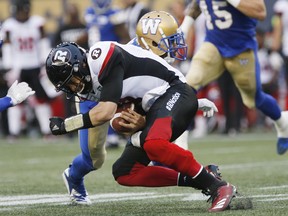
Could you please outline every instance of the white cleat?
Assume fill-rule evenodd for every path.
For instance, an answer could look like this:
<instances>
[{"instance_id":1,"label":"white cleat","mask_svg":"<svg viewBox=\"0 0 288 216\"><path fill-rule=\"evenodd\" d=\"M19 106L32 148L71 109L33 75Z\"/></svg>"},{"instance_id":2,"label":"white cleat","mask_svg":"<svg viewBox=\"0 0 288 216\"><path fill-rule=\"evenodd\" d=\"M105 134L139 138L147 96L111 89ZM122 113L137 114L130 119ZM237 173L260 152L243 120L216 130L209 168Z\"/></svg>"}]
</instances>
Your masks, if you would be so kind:
<instances>
[{"instance_id":1,"label":"white cleat","mask_svg":"<svg viewBox=\"0 0 288 216\"><path fill-rule=\"evenodd\" d=\"M77 205L90 205L91 203L90 199L88 198L88 194L84 186L84 184L82 180L79 185L72 182L72 180L69 176L69 172L70 168L66 168L68 169L65 169L62 175L63 179L64 182L71 200L72 204Z\"/></svg>"}]
</instances>

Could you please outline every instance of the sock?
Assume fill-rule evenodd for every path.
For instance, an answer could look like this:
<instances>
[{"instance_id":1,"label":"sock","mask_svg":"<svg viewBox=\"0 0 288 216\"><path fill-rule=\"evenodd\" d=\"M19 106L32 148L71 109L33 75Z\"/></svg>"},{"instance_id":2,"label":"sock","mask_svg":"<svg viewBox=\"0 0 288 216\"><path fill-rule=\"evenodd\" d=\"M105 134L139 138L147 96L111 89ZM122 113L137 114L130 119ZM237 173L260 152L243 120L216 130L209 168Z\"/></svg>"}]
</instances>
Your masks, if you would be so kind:
<instances>
[{"instance_id":1,"label":"sock","mask_svg":"<svg viewBox=\"0 0 288 216\"><path fill-rule=\"evenodd\" d=\"M216 178L210 174L203 168L202 170L197 177L193 178L190 176L184 175L180 173L178 180L178 186L186 186L192 187L199 190L207 190L207 189L213 193L216 189L217 190L220 186L228 184L224 181L221 181Z\"/></svg>"},{"instance_id":2,"label":"sock","mask_svg":"<svg viewBox=\"0 0 288 216\"><path fill-rule=\"evenodd\" d=\"M76 157L75 157L73 161L71 167L70 165L70 170L69 174L71 178L72 178L75 183L79 183L79 182L83 181L84 176L93 170L94 170L93 167L92 167L86 163L85 162L82 158L82 154L80 154Z\"/></svg>"}]
</instances>

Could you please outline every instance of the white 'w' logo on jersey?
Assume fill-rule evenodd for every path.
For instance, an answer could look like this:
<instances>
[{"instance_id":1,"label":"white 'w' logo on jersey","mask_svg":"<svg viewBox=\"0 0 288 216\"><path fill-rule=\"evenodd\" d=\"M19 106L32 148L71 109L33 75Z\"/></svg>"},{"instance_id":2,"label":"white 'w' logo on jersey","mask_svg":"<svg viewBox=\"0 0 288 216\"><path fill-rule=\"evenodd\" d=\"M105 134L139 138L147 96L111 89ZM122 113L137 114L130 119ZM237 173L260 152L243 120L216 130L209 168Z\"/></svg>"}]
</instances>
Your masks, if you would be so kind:
<instances>
[{"instance_id":1,"label":"white 'w' logo on jersey","mask_svg":"<svg viewBox=\"0 0 288 216\"><path fill-rule=\"evenodd\" d=\"M157 18L155 19L147 18L142 20L142 28L143 34L148 34L149 29L150 31L150 33L154 35L158 32L157 31L158 27L161 22L161 19L157 19Z\"/></svg>"}]
</instances>

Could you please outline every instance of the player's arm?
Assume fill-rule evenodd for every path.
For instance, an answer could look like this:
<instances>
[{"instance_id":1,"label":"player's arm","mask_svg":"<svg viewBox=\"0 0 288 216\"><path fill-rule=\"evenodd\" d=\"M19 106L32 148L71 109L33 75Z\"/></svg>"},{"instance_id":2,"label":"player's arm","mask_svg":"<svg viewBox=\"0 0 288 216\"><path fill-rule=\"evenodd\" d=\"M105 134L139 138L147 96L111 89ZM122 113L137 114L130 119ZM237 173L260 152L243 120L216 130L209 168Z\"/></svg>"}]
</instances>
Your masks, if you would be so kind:
<instances>
[{"instance_id":1,"label":"player's arm","mask_svg":"<svg viewBox=\"0 0 288 216\"><path fill-rule=\"evenodd\" d=\"M227 0L228 4L229 3L240 11L244 14L249 17L258 19L259 20L264 20L266 17L267 11L266 13L266 8L264 0Z\"/></svg>"},{"instance_id":2,"label":"player's arm","mask_svg":"<svg viewBox=\"0 0 288 216\"><path fill-rule=\"evenodd\" d=\"M201 13L201 10L199 6L196 1L197 0L192 0L190 4L189 4L185 10L185 16L183 21L180 27L183 33L184 33L184 37L187 38L188 33L190 28L191 28L194 21Z\"/></svg>"},{"instance_id":3,"label":"player's arm","mask_svg":"<svg viewBox=\"0 0 288 216\"><path fill-rule=\"evenodd\" d=\"M272 36L273 40L272 41L272 50L277 52L280 51L282 42L282 37L283 31L282 27L283 25L281 16L283 15L281 14L276 14L273 16L272 23L273 29Z\"/></svg>"}]
</instances>

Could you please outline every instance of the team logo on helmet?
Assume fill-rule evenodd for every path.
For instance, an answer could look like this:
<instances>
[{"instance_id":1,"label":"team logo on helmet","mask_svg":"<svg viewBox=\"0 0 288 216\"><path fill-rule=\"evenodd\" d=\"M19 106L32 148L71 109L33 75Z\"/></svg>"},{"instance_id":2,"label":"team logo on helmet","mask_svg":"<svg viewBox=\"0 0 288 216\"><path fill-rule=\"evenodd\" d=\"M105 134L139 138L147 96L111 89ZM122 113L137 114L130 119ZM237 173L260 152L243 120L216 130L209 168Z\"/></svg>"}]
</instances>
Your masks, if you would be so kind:
<instances>
[{"instance_id":1,"label":"team logo on helmet","mask_svg":"<svg viewBox=\"0 0 288 216\"><path fill-rule=\"evenodd\" d=\"M103 51L99 48L95 48L91 53L91 58L94 60L98 59L100 56L102 52Z\"/></svg>"},{"instance_id":2,"label":"team logo on helmet","mask_svg":"<svg viewBox=\"0 0 288 216\"><path fill-rule=\"evenodd\" d=\"M55 65L60 66L66 64L71 58L71 54L70 50L69 50L65 48L61 48L56 50L53 57L52 58L52 64Z\"/></svg>"},{"instance_id":3,"label":"team logo on helmet","mask_svg":"<svg viewBox=\"0 0 288 216\"><path fill-rule=\"evenodd\" d=\"M161 19L157 18L143 18L141 21L143 34L145 34L145 35L149 33L149 30L152 35L156 35L157 34L157 30L159 26L160 22L161 24Z\"/></svg>"}]
</instances>

